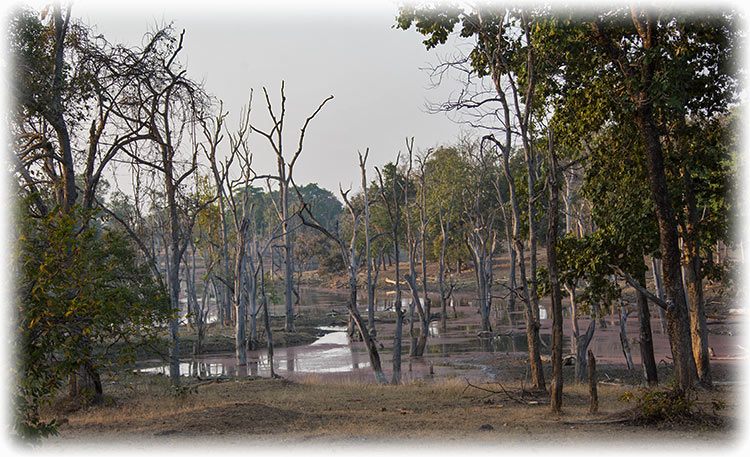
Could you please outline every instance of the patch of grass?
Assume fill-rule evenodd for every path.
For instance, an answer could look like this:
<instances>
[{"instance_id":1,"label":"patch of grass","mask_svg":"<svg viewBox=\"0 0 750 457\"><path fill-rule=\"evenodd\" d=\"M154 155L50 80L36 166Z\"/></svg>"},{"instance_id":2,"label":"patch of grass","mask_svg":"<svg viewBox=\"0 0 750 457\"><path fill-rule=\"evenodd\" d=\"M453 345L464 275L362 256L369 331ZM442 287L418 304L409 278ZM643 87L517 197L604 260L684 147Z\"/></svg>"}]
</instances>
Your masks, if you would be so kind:
<instances>
[{"instance_id":1,"label":"patch of grass","mask_svg":"<svg viewBox=\"0 0 750 457\"><path fill-rule=\"evenodd\" d=\"M683 421L692 417L695 399L691 397L690 392L685 392L676 388L670 388L666 390L659 390L639 388L637 392L627 391L620 396L620 401L627 402L636 402L636 407L637 415L634 421L643 423L666 422L676 422Z\"/></svg>"}]
</instances>

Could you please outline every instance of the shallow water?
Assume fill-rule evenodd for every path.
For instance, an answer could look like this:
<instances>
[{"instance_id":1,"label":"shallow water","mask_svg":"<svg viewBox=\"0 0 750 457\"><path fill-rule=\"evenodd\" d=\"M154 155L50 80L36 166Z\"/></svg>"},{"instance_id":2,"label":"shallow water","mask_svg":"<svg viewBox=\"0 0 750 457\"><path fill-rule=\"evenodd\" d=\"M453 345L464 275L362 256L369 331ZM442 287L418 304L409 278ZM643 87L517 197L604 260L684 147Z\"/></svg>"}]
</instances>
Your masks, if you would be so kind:
<instances>
[{"instance_id":1,"label":"shallow water","mask_svg":"<svg viewBox=\"0 0 750 457\"><path fill-rule=\"evenodd\" d=\"M528 353L523 311L511 311L498 307L492 312L494 332L491 338L479 337L481 327L471 296L458 296L454 302L461 316L448 321L447 328L443 329L439 322L431 322L425 355L421 358L410 358L409 351L416 340L409 336L408 323L404 322L402 365L404 379L421 379L436 376L460 375L465 377L480 378L488 376L488 367L476 362L483 354L504 353L524 356ZM288 378L303 378L307 376L345 376L366 381L373 377L366 348L362 342L349 342L345 327L320 327L327 333L309 345L285 348L275 348L273 362L274 372ZM215 354L184 361L180 366L181 375L220 376L269 376L271 371L266 349L247 352L247 366L238 366L233 353ZM624 364L625 360L620 341L618 316L606 316L607 328L598 325L590 348L599 360ZM325 312L332 310L345 312L348 293L335 290L303 289L301 293L301 305L296 308L301 314ZM710 343L719 362L744 352L735 336L710 334ZM393 324L378 323L377 327L379 351L383 368L388 372L392 365ZM666 335L661 332L658 319L652 319L652 324L655 355L657 361L669 362L671 355ZM542 354L549 355L551 342L551 321L548 317L548 302L540 302ZM630 342L632 359L637 368L640 363L637 316L632 312L627 322L627 336ZM564 314L564 353L571 353L572 326L569 307ZM375 298L378 310L392 308L395 294L381 293ZM143 373L155 373L168 374L168 366L158 361L138 370ZM580 331L586 331L588 319L579 319ZM439 302L433 306L433 311L439 311ZM405 299L404 307L408 310L408 303ZM449 317L454 314L449 308Z\"/></svg>"}]
</instances>

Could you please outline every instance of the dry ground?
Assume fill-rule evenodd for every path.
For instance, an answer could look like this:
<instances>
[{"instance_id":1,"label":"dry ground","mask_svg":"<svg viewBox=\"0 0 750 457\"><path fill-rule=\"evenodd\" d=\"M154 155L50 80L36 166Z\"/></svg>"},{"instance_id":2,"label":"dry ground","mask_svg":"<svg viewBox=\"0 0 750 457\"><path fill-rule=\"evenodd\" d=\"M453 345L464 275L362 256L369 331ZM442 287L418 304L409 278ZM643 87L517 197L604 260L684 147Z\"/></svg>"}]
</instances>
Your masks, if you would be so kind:
<instances>
[{"instance_id":1,"label":"dry ground","mask_svg":"<svg viewBox=\"0 0 750 457\"><path fill-rule=\"evenodd\" d=\"M464 380L458 378L396 386L380 386L347 382L329 383L315 377L300 383L279 379L252 379L188 384L183 395L172 395L163 376L144 377L131 388L114 388L112 398L105 404L67 412L64 404L46 413L63 421L59 436L45 441L44 447L59 449L63 446L95 446L107 443L148 446L157 444L238 443L249 441L275 446L280 444L386 442L401 444L420 442L489 444L500 442L522 446L610 444L661 446L678 445L703 446L734 445L739 438L737 428L738 400L733 390L725 386L696 393L696 410L707 413L698 420L645 426L622 423L584 423L591 421L606 422L623 416L632 407L617 398L630 387L603 384L599 386L600 412L593 415L588 412L589 398L585 386L565 386L564 410L560 415L550 414L547 395L524 394L521 402L520 385L482 384L483 388L499 392L495 394L468 386ZM727 406L714 416L713 405L717 402Z\"/></svg>"}]
</instances>

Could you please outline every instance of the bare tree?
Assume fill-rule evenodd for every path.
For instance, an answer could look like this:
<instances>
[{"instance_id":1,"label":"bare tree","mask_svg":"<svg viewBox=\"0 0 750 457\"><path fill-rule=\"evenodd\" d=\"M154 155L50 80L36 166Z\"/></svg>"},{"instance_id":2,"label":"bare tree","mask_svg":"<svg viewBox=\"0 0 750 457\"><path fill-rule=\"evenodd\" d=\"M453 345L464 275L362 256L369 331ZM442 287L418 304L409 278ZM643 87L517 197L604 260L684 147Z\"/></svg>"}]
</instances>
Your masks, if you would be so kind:
<instances>
[{"instance_id":1,"label":"bare tree","mask_svg":"<svg viewBox=\"0 0 750 457\"><path fill-rule=\"evenodd\" d=\"M447 305L448 301L451 297L456 284L455 280L449 280L447 284L445 276L446 272L446 258L449 234L451 227L451 211L443 212L442 206L442 202L438 201L438 217L441 234L441 246L439 258L438 277L438 286L440 294L441 304L441 327L445 330L447 326ZM452 206L454 201L452 197L449 206Z\"/></svg>"},{"instance_id":2,"label":"bare tree","mask_svg":"<svg viewBox=\"0 0 750 457\"><path fill-rule=\"evenodd\" d=\"M277 215L282 224L282 231L284 240L285 258L285 296L286 306L285 331L290 332L295 331L294 324L294 313L292 301L293 291L293 259L291 231L288 226L290 213L289 190L292 179L293 170L298 158L302 151L304 138L307 128L312 119L318 114L326 103L333 99L332 95L326 98L305 121L300 131L297 148L290 161L284 156L283 141L283 131L286 112L286 98L284 90L284 81L281 85L281 102L280 113L277 114L272 105L267 90L263 88L267 109L273 125L269 130L261 130L255 124L250 123L250 129L264 137L268 142L277 157L277 169L278 175L268 177L276 181L279 187L279 201L275 203Z\"/></svg>"},{"instance_id":3,"label":"bare tree","mask_svg":"<svg viewBox=\"0 0 750 457\"><path fill-rule=\"evenodd\" d=\"M482 320L482 332L493 332L490 318L493 276L492 262L499 243L496 225L497 217L497 207L488 204L491 199L488 194L489 184L493 180L491 174L491 163L492 158L481 146L485 143L480 143L480 147L475 153L470 145L465 151L471 160L472 168L471 181L466 184L463 206L463 216L469 229L465 242L471 254L475 269L479 309Z\"/></svg>"},{"instance_id":4,"label":"bare tree","mask_svg":"<svg viewBox=\"0 0 750 457\"><path fill-rule=\"evenodd\" d=\"M394 165L394 174L391 191L391 198L388 197L385 191L385 184L380 170L376 167L381 191L380 196L386 208L391 225L391 235L394 247L395 269L396 295L394 303L394 310L396 314L396 325L394 333L393 354L393 371L391 383L395 385L400 384L401 380L401 365L402 339L404 312L402 309L402 300L400 280L400 256L399 233L400 209L400 199L398 195L398 181L397 172L400 159L400 151Z\"/></svg>"},{"instance_id":5,"label":"bare tree","mask_svg":"<svg viewBox=\"0 0 750 457\"><path fill-rule=\"evenodd\" d=\"M360 169L361 171L365 218L365 250L367 270L366 284L367 292L367 302L368 324L370 328L370 335L375 338L376 334L374 314L375 302L374 298L375 286L372 270L373 265L371 251L370 240L370 215L369 206L370 204L367 187L366 170L366 161L370 151L367 147L364 156L358 151Z\"/></svg>"},{"instance_id":6,"label":"bare tree","mask_svg":"<svg viewBox=\"0 0 750 457\"><path fill-rule=\"evenodd\" d=\"M426 187L424 164L426 160L418 160L420 172L417 178L421 188L412 204L416 209L419 219L419 225L415 231L412 227L412 219L410 210L409 181L413 176L413 148L414 138L406 139L406 145L409 155L408 167L402 190L404 198L404 210L406 218L406 240L409 264L409 273L403 276L409 286L412 296L410 307L410 334L412 338L411 356L421 357L424 352L429 331L429 299L427 296L425 247L427 221L424 194ZM423 299L421 299L417 282L416 261L421 256L423 285L422 289ZM421 325L421 334L417 338L414 333L414 312L416 308Z\"/></svg>"},{"instance_id":7,"label":"bare tree","mask_svg":"<svg viewBox=\"0 0 750 457\"><path fill-rule=\"evenodd\" d=\"M539 352L539 311L537 290L536 253L536 218L535 200L539 197L534 195L537 170L536 155L530 138L532 115L534 108L536 81L534 48L531 41L530 25L526 11L521 10L518 26L518 42L521 46L518 51L525 54L525 74L523 80L519 78L505 54L503 46L498 45L507 42L506 27L493 27L492 20L485 21L482 11L478 10L477 15L479 30L479 39L483 44L482 49L486 56L497 95L502 107L502 118L499 119L506 131L506 139L505 144L496 143L503 153L503 167L510 186L511 176L506 162L511 150L510 134L512 125L517 129L523 148L527 171L527 178L529 193L527 212L529 231L529 272L530 278L527 286L522 243L517 229L518 219L514 223L514 240L521 273L527 312L527 337L529 345L532 376L536 388L545 389L544 377ZM514 217L518 217L520 213L517 202L512 204ZM515 189L513 189L511 200L515 200ZM515 122L511 125L511 113Z\"/></svg>"},{"instance_id":8,"label":"bare tree","mask_svg":"<svg viewBox=\"0 0 750 457\"><path fill-rule=\"evenodd\" d=\"M174 315L170 322L170 377L173 385L178 385L179 381L180 267L198 213L214 200L209 200L194 208L185 205L179 188L197 169L197 147L194 128L204 114L208 104L208 98L202 87L184 76L186 72L179 63L178 56L183 48L184 30L175 44L165 44L167 51L151 57L149 62L153 68L153 72L143 75L139 84L140 102L130 108L133 121L147 126L148 144L133 143L121 150L129 157L133 167L149 169L151 176L158 175L163 186L167 218L167 230L165 255L166 261L167 283ZM163 29L154 33L153 41L159 39L166 43L172 43L169 29ZM188 163L183 162L185 136L192 150ZM143 251L144 244L134 231L126 229Z\"/></svg>"},{"instance_id":9,"label":"bare tree","mask_svg":"<svg viewBox=\"0 0 750 457\"><path fill-rule=\"evenodd\" d=\"M224 122L228 113L223 111L223 103L221 103L218 114L214 118L202 120L201 124L206 146L204 150L211 172L216 190L216 197L218 201L221 225L221 250L220 271L226 282L230 276L230 264L228 248L229 229L226 218L226 196L224 190L227 177L226 170L220 170L216 154L219 146L223 139ZM220 289L221 300L217 302L220 324L225 326L231 314L230 310L232 293L230 286L223 281Z\"/></svg>"},{"instance_id":10,"label":"bare tree","mask_svg":"<svg viewBox=\"0 0 750 457\"><path fill-rule=\"evenodd\" d=\"M379 355L375 340L371 336L366 323L362 318L357 308L357 296L358 282L357 275L360 267L361 253L357 252L356 245L357 229L362 211L357 210L348 197L349 190L340 189L340 193L349 211L351 219L352 232L348 246L338 233L334 234L316 219L296 185L293 187L297 193L301 206L299 213L303 224L317 230L335 243L338 247L343 258L346 262L349 274L350 296L347 306L349 314L368 350L370 362L378 382L385 384L387 381L383 372Z\"/></svg>"}]
</instances>

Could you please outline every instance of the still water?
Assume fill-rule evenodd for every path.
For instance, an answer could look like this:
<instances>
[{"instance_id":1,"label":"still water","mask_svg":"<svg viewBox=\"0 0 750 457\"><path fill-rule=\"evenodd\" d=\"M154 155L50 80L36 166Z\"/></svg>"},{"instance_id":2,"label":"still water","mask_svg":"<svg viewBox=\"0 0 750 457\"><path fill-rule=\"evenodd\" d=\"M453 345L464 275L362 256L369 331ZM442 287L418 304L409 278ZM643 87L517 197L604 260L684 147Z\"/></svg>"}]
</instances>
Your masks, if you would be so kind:
<instances>
[{"instance_id":1,"label":"still water","mask_svg":"<svg viewBox=\"0 0 750 457\"><path fill-rule=\"evenodd\" d=\"M524 355L528 353L524 312L519 309L509 310L499 306L493 307L492 318L494 332L491 338L479 336L481 328L472 296L458 296L448 310L448 326L444 330L438 322L431 322L424 358L410 358L409 349L417 341L409 338L408 323L404 322L402 361L405 379L424 378L430 376L465 375L469 369L479 376L487 374L487 367L475 361L493 353L502 353ZM363 343L348 341L345 327L319 327L325 334L310 345L274 349L273 372L292 379L313 375L322 376L349 376L364 380L373 376L367 351ZM270 365L266 349L247 352L247 366L238 366L233 353L215 354L184 360L180 367L180 374L206 377L225 376L229 377L270 376ZM302 289L296 311L302 314L335 312L346 313L347 291ZM598 325L590 348L599 360L625 363L620 341L618 316L605 316L606 329ZM377 324L379 351L383 367L388 371L392 364L393 322ZM659 321L655 318L651 321L656 361L669 361L670 352L666 335L661 333ZM542 354L549 355L551 342L548 302L540 302ZM640 359L637 339L638 329L636 313L632 313L626 324L634 363L639 365ZM720 357L730 356L735 341L723 341L729 337L722 335L711 335L711 342ZM564 309L564 349L570 353L572 326L569 307ZM381 293L376 296L376 307L380 311L393 309L395 294ZM154 361L142 365L138 372L168 374L169 368L162 362ZM271 312L277 316L283 314L283 306L278 306ZM440 312L439 301L433 298L433 312ZM580 329L586 330L588 319L580 319ZM409 300L405 294L403 304L408 316ZM460 317L453 320L454 308Z\"/></svg>"}]
</instances>

